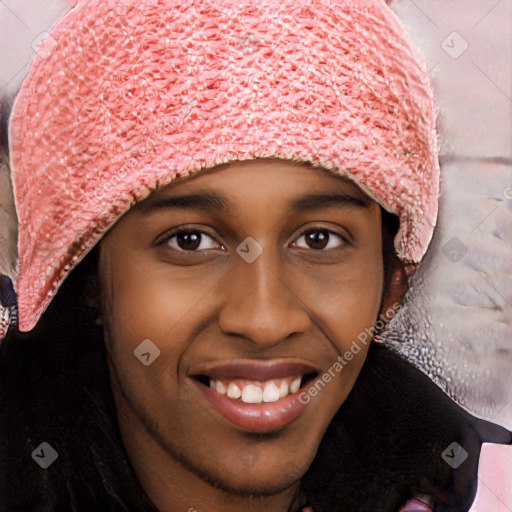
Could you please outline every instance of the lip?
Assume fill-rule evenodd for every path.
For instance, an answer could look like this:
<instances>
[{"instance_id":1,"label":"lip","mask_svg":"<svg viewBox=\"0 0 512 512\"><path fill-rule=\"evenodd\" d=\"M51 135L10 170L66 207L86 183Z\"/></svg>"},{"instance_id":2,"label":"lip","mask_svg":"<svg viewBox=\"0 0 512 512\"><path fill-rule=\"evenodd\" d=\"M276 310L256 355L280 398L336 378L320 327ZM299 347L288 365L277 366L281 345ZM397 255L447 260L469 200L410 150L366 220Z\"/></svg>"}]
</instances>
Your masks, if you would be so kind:
<instances>
[{"instance_id":1,"label":"lip","mask_svg":"<svg viewBox=\"0 0 512 512\"><path fill-rule=\"evenodd\" d=\"M302 376L312 373L320 373L320 370L307 363L297 360L285 359L277 359L270 361L250 361L239 359L234 359L220 363L213 362L195 366L190 370L190 375L202 375L218 379L223 379L227 380L236 379L257 380L262 381L293 376Z\"/></svg>"},{"instance_id":2,"label":"lip","mask_svg":"<svg viewBox=\"0 0 512 512\"><path fill-rule=\"evenodd\" d=\"M214 390L193 376L201 375L217 379L236 379L257 380L261 381L286 377L320 373L312 365L299 361L283 360L263 361L231 360L228 362L220 363L208 363L204 365L194 367L190 377L200 394L214 411L222 416L235 426L256 433L267 433L284 428L303 414L308 403L302 403L298 397L315 381L307 382L295 393L282 398L275 402L252 404L245 403L237 399L233 399Z\"/></svg>"},{"instance_id":3,"label":"lip","mask_svg":"<svg viewBox=\"0 0 512 512\"><path fill-rule=\"evenodd\" d=\"M226 395L221 394L198 381L194 379L191 379L201 394L213 408L231 423L246 430L259 433L266 433L281 429L289 424L300 416L304 411L308 403L302 403L298 398L299 394L303 392L305 388L299 389L296 393L287 396L275 402L269 403L249 404L237 399L230 398Z\"/></svg>"}]
</instances>

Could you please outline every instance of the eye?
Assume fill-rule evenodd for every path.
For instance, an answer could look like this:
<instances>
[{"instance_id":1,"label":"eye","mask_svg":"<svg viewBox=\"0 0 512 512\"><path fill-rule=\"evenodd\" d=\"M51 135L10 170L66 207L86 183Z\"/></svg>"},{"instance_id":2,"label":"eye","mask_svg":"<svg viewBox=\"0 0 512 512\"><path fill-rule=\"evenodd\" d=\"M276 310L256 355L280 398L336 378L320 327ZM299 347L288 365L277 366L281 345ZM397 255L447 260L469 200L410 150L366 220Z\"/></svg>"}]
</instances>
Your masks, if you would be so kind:
<instances>
[{"instance_id":1,"label":"eye","mask_svg":"<svg viewBox=\"0 0 512 512\"><path fill-rule=\"evenodd\" d=\"M349 243L348 239L343 235L325 228L308 228L302 232L298 239L293 245L295 247L317 250L325 250L323 249L332 250L341 247ZM300 245L299 242L303 238L305 244Z\"/></svg>"},{"instance_id":2,"label":"eye","mask_svg":"<svg viewBox=\"0 0 512 512\"><path fill-rule=\"evenodd\" d=\"M195 228L183 229L183 228L167 234L158 244L179 252L198 252L210 249L223 248L213 237L204 231Z\"/></svg>"}]
</instances>

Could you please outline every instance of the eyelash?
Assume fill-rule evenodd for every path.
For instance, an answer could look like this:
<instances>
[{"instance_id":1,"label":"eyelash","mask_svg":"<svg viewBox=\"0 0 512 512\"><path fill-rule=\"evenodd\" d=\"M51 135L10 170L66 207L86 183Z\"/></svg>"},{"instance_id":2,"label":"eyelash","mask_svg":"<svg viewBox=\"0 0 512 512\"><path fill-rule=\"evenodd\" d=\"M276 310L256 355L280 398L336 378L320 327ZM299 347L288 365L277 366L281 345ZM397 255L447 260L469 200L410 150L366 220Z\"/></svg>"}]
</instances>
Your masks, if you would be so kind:
<instances>
[{"instance_id":1,"label":"eyelash","mask_svg":"<svg viewBox=\"0 0 512 512\"><path fill-rule=\"evenodd\" d=\"M299 230L298 234L297 239L303 236L308 233L312 232L316 232L320 231L327 232L329 236L328 244L330 243L330 239L331 235L339 237L343 243L340 245L351 245L348 237L340 233L330 229L323 227L312 226L308 226ZM333 249L311 249L312 251L321 252L326 252L330 250L335 250Z\"/></svg>"},{"instance_id":2,"label":"eyelash","mask_svg":"<svg viewBox=\"0 0 512 512\"><path fill-rule=\"evenodd\" d=\"M203 229L191 227L189 228L180 227L167 233L164 238L157 242L155 245L160 246L167 244L180 233L196 233L207 236L213 240L216 241L213 235ZM301 229L293 243L296 244L297 240L308 233L322 231L328 233L329 237L328 244L330 243L330 237L333 235L340 238L342 242L341 246L346 245L351 245L348 237L340 233L324 227L308 226ZM200 249L186 250L179 248L168 248L174 251L191 254L203 252L208 249L198 250ZM317 252L326 252L341 248L340 246L334 249L310 249L311 250ZM219 245L224 248L224 246L218 242L215 242ZM303 247L300 249L308 249L308 248ZM200 243L201 244L203 240L201 238Z\"/></svg>"}]
</instances>

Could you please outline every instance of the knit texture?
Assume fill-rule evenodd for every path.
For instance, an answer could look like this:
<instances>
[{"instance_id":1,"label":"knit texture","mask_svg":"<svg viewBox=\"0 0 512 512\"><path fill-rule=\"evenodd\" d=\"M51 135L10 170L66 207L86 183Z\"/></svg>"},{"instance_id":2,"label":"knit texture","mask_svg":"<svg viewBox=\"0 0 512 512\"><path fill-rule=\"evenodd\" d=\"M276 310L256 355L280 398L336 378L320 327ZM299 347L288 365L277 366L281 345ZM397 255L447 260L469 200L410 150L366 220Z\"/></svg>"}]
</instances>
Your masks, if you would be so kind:
<instances>
[{"instance_id":1,"label":"knit texture","mask_svg":"<svg viewBox=\"0 0 512 512\"><path fill-rule=\"evenodd\" d=\"M229 161L268 157L308 162L352 178L372 199L401 218L395 244L399 257L413 270L426 251L436 221L439 174L434 102L424 62L398 19L383 0L264 0L260 1L234 0L83 0L60 19L40 48L16 99L10 119L10 160L19 225L17 292L20 330L32 329L65 277L121 215L152 192L179 177Z\"/></svg>"}]
</instances>

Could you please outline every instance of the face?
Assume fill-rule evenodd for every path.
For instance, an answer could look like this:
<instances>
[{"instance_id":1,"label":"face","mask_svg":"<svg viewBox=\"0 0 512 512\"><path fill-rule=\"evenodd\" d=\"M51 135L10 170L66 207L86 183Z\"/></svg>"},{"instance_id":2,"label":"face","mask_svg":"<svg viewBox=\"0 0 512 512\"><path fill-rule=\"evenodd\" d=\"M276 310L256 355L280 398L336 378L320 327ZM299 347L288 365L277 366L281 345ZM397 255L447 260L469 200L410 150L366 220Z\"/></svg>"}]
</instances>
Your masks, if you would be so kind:
<instances>
[{"instance_id":1,"label":"face","mask_svg":"<svg viewBox=\"0 0 512 512\"><path fill-rule=\"evenodd\" d=\"M383 292L383 269L380 207L349 181L306 164L269 159L233 163L180 179L155 193L124 215L100 243L100 282L108 357L121 431L125 440L140 436L158 452L161 465L176 463L201 479L238 495L279 493L299 480L312 462L327 426L353 387L369 347L357 341L360 334L375 325ZM349 361L344 355L356 341L360 349ZM333 364L345 360L342 370L333 371Z\"/></svg>"}]
</instances>

